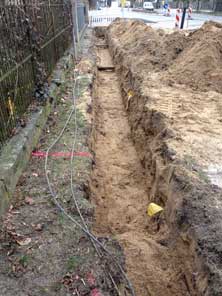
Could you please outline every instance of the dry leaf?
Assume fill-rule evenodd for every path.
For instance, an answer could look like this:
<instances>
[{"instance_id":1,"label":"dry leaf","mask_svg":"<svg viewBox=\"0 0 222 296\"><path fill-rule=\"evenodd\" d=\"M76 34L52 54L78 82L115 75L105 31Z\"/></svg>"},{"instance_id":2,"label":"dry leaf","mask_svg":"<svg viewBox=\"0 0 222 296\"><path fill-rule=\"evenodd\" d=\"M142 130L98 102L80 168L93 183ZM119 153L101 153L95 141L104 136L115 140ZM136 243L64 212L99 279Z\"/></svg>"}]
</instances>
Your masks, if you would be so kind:
<instances>
[{"instance_id":1,"label":"dry leaf","mask_svg":"<svg viewBox=\"0 0 222 296\"><path fill-rule=\"evenodd\" d=\"M94 275L93 276L92 272L90 272L87 277L87 281L90 286L92 286L96 284L96 281Z\"/></svg>"},{"instance_id":2,"label":"dry leaf","mask_svg":"<svg viewBox=\"0 0 222 296\"><path fill-rule=\"evenodd\" d=\"M21 246L25 246L31 243L31 238L25 238L21 240L17 240L16 242Z\"/></svg>"},{"instance_id":3,"label":"dry leaf","mask_svg":"<svg viewBox=\"0 0 222 296\"><path fill-rule=\"evenodd\" d=\"M14 252L16 250L12 249L7 252L7 256L11 256Z\"/></svg>"},{"instance_id":4,"label":"dry leaf","mask_svg":"<svg viewBox=\"0 0 222 296\"><path fill-rule=\"evenodd\" d=\"M43 224L37 224L34 228L36 229L34 230L41 231L43 230Z\"/></svg>"},{"instance_id":5,"label":"dry leaf","mask_svg":"<svg viewBox=\"0 0 222 296\"><path fill-rule=\"evenodd\" d=\"M30 197L26 197L25 199L25 203L30 204L28 205L33 205L35 203L33 199Z\"/></svg>"}]
</instances>

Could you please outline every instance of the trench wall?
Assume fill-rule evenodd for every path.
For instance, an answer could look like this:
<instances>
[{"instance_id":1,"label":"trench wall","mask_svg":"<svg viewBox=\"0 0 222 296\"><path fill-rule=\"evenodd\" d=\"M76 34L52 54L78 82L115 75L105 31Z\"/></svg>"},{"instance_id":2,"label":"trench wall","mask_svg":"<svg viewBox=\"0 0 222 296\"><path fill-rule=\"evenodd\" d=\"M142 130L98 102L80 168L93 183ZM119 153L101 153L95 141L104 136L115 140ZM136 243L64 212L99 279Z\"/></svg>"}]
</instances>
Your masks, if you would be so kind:
<instances>
[{"instance_id":1,"label":"trench wall","mask_svg":"<svg viewBox=\"0 0 222 296\"><path fill-rule=\"evenodd\" d=\"M137 73L133 64L129 64L126 58L127 54L112 34L111 30L107 29L104 33L106 37L115 65L120 81L123 97L123 102L128 113L129 122L131 129L132 137L144 168L145 168L150 201L156 202L164 207L164 214L165 224L169 232L169 239L166 243L171 248L175 248L175 252L184 258L185 268L185 280L191 295L222 295L222 214L220 210L217 206L217 202L222 199L222 193L220 189L215 186L211 185L200 178L191 170L187 169L176 155L176 151L171 151L168 144L175 134L171 127L166 116L157 110L148 108L148 103L151 98L144 95L141 86L141 81L138 77ZM129 92L133 93L129 100Z\"/></svg>"}]
</instances>

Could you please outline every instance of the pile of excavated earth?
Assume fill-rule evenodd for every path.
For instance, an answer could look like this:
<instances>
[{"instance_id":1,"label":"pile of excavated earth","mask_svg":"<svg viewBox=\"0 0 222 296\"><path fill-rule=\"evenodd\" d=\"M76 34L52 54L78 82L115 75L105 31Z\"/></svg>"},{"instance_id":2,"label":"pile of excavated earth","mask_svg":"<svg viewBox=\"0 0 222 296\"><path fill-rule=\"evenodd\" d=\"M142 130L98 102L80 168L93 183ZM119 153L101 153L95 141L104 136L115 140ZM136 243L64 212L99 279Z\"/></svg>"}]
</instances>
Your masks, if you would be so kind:
<instances>
[{"instance_id":1,"label":"pile of excavated earth","mask_svg":"<svg viewBox=\"0 0 222 296\"><path fill-rule=\"evenodd\" d=\"M95 151L96 166L93 177L97 183L91 186L92 193L97 197L96 231L115 233L125 250L127 270L135 288L137 295L222 295L222 127L222 25L214 22L205 23L201 28L192 32L179 32L167 33L162 30L156 30L139 21L118 19L106 29L97 28L98 43L105 40L114 63L115 74L106 73L97 75L98 84L95 91L94 118L96 129L93 147ZM146 205L153 201L165 209L157 219L146 217ZM124 106L122 110L117 98L121 95ZM120 88L120 95L116 89L118 84Z\"/></svg>"},{"instance_id":2,"label":"pile of excavated earth","mask_svg":"<svg viewBox=\"0 0 222 296\"><path fill-rule=\"evenodd\" d=\"M205 24L202 28L191 33L175 32L171 34L166 34L161 30L157 31L139 22L132 22L116 23L110 27L108 36L116 63L121 64L122 71L129 76L123 82L123 87L128 93L131 88L146 98L144 104L150 109L155 109L163 114L178 135L169 144L176 149L181 158L188 155L196 160L197 164L210 173L213 166L221 172L222 154L221 138L222 128L222 102L221 98L222 86L222 24L210 22Z\"/></svg>"},{"instance_id":3,"label":"pile of excavated earth","mask_svg":"<svg viewBox=\"0 0 222 296\"><path fill-rule=\"evenodd\" d=\"M135 21L125 22L116 22L109 30L111 34L115 34L115 39L119 39L119 46L121 46L121 51L127 56L124 60L130 62L134 70L140 72L141 76L151 73L158 73L160 79L171 85L176 83L185 84L188 89L197 89L205 91L213 90L218 92L222 92L222 86L221 82L222 76L221 70L222 66L222 24L211 22L205 23L200 29L190 33L178 31L174 31L173 33L167 34L162 30L156 30L149 26L147 26L142 22Z\"/></svg>"}]
</instances>

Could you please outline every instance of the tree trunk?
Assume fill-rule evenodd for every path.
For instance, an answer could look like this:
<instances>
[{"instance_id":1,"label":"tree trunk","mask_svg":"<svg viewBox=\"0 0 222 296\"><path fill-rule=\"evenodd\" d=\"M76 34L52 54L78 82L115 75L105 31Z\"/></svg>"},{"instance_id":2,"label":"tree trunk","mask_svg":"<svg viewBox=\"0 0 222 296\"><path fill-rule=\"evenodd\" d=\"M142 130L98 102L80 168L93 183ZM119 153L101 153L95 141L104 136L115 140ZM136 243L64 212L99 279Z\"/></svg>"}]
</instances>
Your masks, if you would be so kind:
<instances>
[{"instance_id":1,"label":"tree trunk","mask_svg":"<svg viewBox=\"0 0 222 296\"><path fill-rule=\"evenodd\" d=\"M221 12L222 10L222 0L216 0L215 8L215 12Z\"/></svg>"},{"instance_id":2,"label":"tree trunk","mask_svg":"<svg viewBox=\"0 0 222 296\"><path fill-rule=\"evenodd\" d=\"M200 0L197 1L197 6L196 10L199 11L200 9Z\"/></svg>"},{"instance_id":3,"label":"tree trunk","mask_svg":"<svg viewBox=\"0 0 222 296\"><path fill-rule=\"evenodd\" d=\"M89 8L92 9L96 9L96 6L97 0L89 0Z\"/></svg>"}]
</instances>

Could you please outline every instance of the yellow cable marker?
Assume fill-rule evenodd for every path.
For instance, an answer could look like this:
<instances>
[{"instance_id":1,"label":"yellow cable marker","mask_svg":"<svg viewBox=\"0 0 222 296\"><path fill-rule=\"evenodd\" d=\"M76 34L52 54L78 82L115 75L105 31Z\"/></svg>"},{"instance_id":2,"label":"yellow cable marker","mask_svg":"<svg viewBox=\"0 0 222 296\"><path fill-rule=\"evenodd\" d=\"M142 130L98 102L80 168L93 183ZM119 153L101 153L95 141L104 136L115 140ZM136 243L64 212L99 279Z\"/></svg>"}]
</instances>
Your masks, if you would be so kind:
<instances>
[{"instance_id":1,"label":"yellow cable marker","mask_svg":"<svg viewBox=\"0 0 222 296\"><path fill-rule=\"evenodd\" d=\"M8 100L8 104L9 110L11 116L14 116L14 108L15 110L14 104L9 96Z\"/></svg>"},{"instance_id":2,"label":"yellow cable marker","mask_svg":"<svg viewBox=\"0 0 222 296\"><path fill-rule=\"evenodd\" d=\"M160 206L154 203L150 203L148 206L147 211L148 216L149 216L151 217L160 212L163 211L163 208Z\"/></svg>"},{"instance_id":3,"label":"yellow cable marker","mask_svg":"<svg viewBox=\"0 0 222 296\"><path fill-rule=\"evenodd\" d=\"M128 100L132 98L134 96L134 92L132 90L128 91L128 95L127 93L128 97Z\"/></svg>"}]
</instances>

